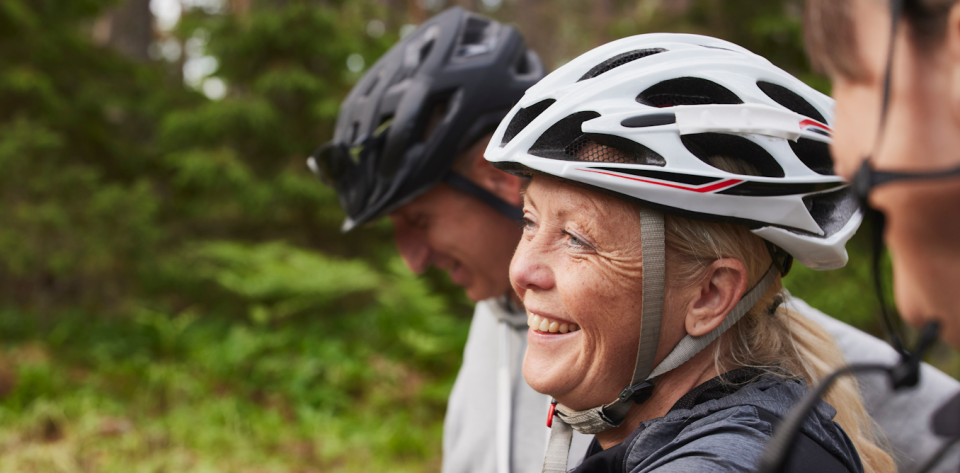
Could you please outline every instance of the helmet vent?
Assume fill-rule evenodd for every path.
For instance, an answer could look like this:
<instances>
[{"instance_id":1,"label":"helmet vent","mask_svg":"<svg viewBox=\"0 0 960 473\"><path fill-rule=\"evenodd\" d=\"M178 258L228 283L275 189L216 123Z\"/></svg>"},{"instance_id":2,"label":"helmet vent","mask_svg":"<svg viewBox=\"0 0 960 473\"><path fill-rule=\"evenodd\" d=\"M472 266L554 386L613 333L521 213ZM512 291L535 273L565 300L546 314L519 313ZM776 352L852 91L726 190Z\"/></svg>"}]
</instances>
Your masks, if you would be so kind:
<instances>
[{"instance_id":1,"label":"helmet vent","mask_svg":"<svg viewBox=\"0 0 960 473\"><path fill-rule=\"evenodd\" d=\"M485 37L485 33L491 22L474 16L471 16L467 19L461 44L464 45L480 44L484 42Z\"/></svg>"},{"instance_id":2,"label":"helmet vent","mask_svg":"<svg viewBox=\"0 0 960 473\"><path fill-rule=\"evenodd\" d=\"M849 187L845 187L837 191L815 194L804 197L803 200L812 217L824 232L824 237L828 237L840 231L858 209L857 199L852 194L853 190Z\"/></svg>"},{"instance_id":3,"label":"helmet vent","mask_svg":"<svg viewBox=\"0 0 960 473\"><path fill-rule=\"evenodd\" d=\"M419 50L419 56L418 65L423 63L430 53L434 45L434 41L435 40L431 39L424 44Z\"/></svg>"},{"instance_id":4,"label":"helmet vent","mask_svg":"<svg viewBox=\"0 0 960 473\"><path fill-rule=\"evenodd\" d=\"M555 123L542 134L528 151L531 155L554 159L571 160L566 150L579 138L583 135L582 128L582 123L600 116L598 112L588 111L582 111L570 115Z\"/></svg>"},{"instance_id":5,"label":"helmet vent","mask_svg":"<svg viewBox=\"0 0 960 473\"><path fill-rule=\"evenodd\" d=\"M683 105L728 104L739 104L744 103L739 97L728 89L712 81L694 77L681 77L660 82L650 87L639 94L636 99L640 104L661 108Z\"/></svg>"},{"instance_id":6,"label":"helmet vent","mask_svg":"<svg viewBox=\"0 0 960 473\"><path fill-rule=\"evenodd\" d=\"M532 68L528 56L528 52L524 50L518 57L514 65L514 70L517 75L524 75L530 73Z\"/></svg>"},{"instance_id":7,"label":"helmet vent","mask_svg":"<svg viewBox=\"0 0 960 473\"><path fill-rule=\"evenodd\" d=\"M829 146L825 143L804 138L800 138L797 142L788 141L793 151L804 164L813 171L822 175L835 175L833 168L833 161L829 151Z\"/></svg>"},{"instance_id":8,"label":"helmet vent","mask_svg":"<svg viewBox=\"0 0 960 473\"><path fill-rule=\"evenodd\" d=\"M438 25L432 25L421 35L410 40L410 42L405 51L404 66L408 75L412 75L428 57L440 32Z\"/></svg>"},{"instance_id":9,"label":"helmet vent","mask_svg":"<svg viewBox=\"0 0 960 473\"><path fill-rule=\"evenodd\" d=\"M564 149L567 160L627 164L636 164L662 166L666 165L665 159L659 154L640 144L624 138L612 135L596 134L584 134Z\"/></svg>"},{"instance_id":10,"label":"helmet vent","mask_svg":"<svg viewBox=\"0 0 960 473\"><path fill-rule=\"evenodd\" d=\"M823 115L810 103L799 95L785 87L773 83L762 81L758 81L757 86L770 98L782 106L796 113L813 119L825 124L827 123Z\"/></svg>"},{"instance_id":11,"label":"helmet vent","mask_svg":"<svg viewBox=\"0 0 960 473\"><path fill-rule=\"evenodd\" d=\"M578 82L593 78L598 76L613 69L633 61L655 54L666 51L664 48L653 48L649 49L643 49L626 52L613 57L593 67L576 82Z\"/></svg>"},{"instance_id":12,"label":"helmet vent","mask_svg":"<svg viewBox=\"0 0 960 473\"><path fill-rule=\"evenodd\" d=\"M419 124L420 128L420 132L413 135L419 137L418 142L428 142L436 129L444 120L450 108L451 93L442 93L433 97L428 101L427 112L422 116Z\"/></svg>"},{"instance_id":13,"label":"helmet vent","mask_svg":"<svg viewBox=\"0 0 960 473\"><path fill-rule=\"evenodd\" d=\"M372 76L372 78L369 83L364 90L362 97L368 97L374 90L378 84L383 74L381 70L381 72L377 74Z\"/></svg>"},{"instance_id":14,"label":"helmet vent","mask_svg":"<svg viewBox=\"0 0 960 473\"><path fill-rule=\"evenodd\" d=\"M499 29L499 24L493 22L485 19L473 16L468 16L456 52L456 57L468 57L488 53L494 49Z\"/></svg>"},{"instance_id":15,"label":"helmet vent","mask_svg":"<svg viewBox=\"0 0 960 473\"><path fill-rule=\"evenodd\" d=\"M356 141L359 133L359 129L360 123L356 121L352 124L350 135L350 139L346 142L350 144L355 144Z\"/></svg>"},{"instance_id":16,"label":"helmet vent","mask_svg":"<svg viewBox=\"0 0 960 473\"><path fill-rule=\"evenodd\" d=\"M751 175L767 177L784 177L785 173L777 161L762 147L746 138L734 135L715 133L702 133L681 136L681 141L688 150L703 162L713 167L729 173L744 175Z\"/></svg>"},{"instance_id":17,"label":"helmet vent","mask_svg":"<svg viewBox=\"0 0 960 473\"><path fill-rule=\"evenodd\" d=\"M547 99L525 108L521 108L514 116L509 123L504 133L500 147L504 146L510 141L535 119L547 109L551 105L556 101L553 99Z\"/></svg>"}]
</instances>

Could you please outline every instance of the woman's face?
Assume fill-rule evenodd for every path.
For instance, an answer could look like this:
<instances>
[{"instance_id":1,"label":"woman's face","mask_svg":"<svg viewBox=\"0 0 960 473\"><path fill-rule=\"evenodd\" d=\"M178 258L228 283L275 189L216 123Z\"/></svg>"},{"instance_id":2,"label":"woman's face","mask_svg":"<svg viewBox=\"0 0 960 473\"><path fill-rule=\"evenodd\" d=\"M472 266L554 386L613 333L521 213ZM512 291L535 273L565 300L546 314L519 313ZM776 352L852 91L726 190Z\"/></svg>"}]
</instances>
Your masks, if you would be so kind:
<instances>
[{"instance_id":1,"label":"woman's face","mask_svg":"<svg viewBox=\"0 0 960 473\"><path fill-rule=\"evenodd\" d=\"M635 364L640 327L642 272L639 213L634 206L614 198L538 176L533 179L524 196L524 232L511 264L510 279L534 324L528 331L529 344L523 364L523 376L536 391L550 394L563 404L575 409L584 409L609 402L630 382ZM683 330L682 324L669 324L665 316L661 334ZM555 322L554 332L549 325Z\"/></svg>"}]
</instances>

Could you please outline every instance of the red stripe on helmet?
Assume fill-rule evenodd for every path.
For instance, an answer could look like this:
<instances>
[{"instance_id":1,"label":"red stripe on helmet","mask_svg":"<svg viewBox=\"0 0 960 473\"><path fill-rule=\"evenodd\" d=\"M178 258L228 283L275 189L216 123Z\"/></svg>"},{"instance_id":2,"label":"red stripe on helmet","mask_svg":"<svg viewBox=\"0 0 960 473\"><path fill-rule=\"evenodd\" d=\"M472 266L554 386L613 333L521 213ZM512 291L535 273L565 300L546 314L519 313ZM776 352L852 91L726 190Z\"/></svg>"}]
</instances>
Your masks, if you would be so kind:
<instances>
[{"instance_id":1,"label":"red stripe on helmet","mask_svg":"<svg viewBox=\"0 0 960 473\"><path fill-rule=\"evenodd\" d=\"M600 171L587 169L578 169L581 171L597 173L614 177L623 178L646 183L664 186L677 189L701 193L706 193L724 189L743 182L743 180L737 179L730 179L716 183L703 187L690 187L633 177Z\"/></svg>"},{"instance_id":2,"label":"red stripe on helmet","mask_svg":"<svg viewBox=\"0 0 960 473\"><path fill-rule=\"evenodd\" d=\"M809 126L820 128L828 132L832 133L832 129L829 127L815 120L809 119L805 119L800 122L799 126L802 128Z\"/></svg>"}]
</instances>

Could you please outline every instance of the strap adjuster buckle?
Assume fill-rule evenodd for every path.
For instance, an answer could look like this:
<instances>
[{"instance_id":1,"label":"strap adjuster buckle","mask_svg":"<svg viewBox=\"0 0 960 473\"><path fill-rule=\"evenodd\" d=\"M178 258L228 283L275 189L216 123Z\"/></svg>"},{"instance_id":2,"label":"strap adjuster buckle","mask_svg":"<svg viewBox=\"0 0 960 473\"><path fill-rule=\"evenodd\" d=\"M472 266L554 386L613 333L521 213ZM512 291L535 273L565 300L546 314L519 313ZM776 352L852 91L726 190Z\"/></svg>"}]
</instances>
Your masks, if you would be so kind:
<instances>
[{"instance_id":1,"label":"strap adjuster buckle","mask_svg":"<svg viewBox=\"0 0 960 473\"><path fill-rule=\"evenodd\" d=\"M618 398L622 403L632 399L637 404L641 404L651 397L653 389L655 387L653 382L649 380L627 387L619 394Z\"/></svg>"}]
</instances>

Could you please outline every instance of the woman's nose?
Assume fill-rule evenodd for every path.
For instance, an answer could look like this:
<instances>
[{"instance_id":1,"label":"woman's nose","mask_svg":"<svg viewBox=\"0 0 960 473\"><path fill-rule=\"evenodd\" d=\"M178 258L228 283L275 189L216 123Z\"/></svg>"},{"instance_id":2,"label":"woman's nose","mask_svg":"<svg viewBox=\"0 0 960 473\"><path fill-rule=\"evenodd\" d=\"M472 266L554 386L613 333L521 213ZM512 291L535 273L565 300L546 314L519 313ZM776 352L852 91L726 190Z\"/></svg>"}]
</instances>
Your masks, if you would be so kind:
<instances>
[{"instance_id":1,"label":"woman's nose","mask_svg":"<svg viewBox=\"0 0 960 473\"><path fill-rule=\"evenodd\" d=\"M553 272L543 251L531 241L521 241L513 257L510 268L510 279L518 293L521 289L548 290L554 287L555 281Z\"/></svg>"},{"instance_id":2,"label":"woman's nose","mask_svg":"<svg viewBox=\"0 0 960 473\"><path fill-rule=\"evenodd\" d=\"M419 274L424 272L429 267L431 258L432 251L426 236L422 232L418 232L406 225L394 223L394 235L396 244L399 252L408 267L415 273Z\"/></svg>"}]
</instances>

